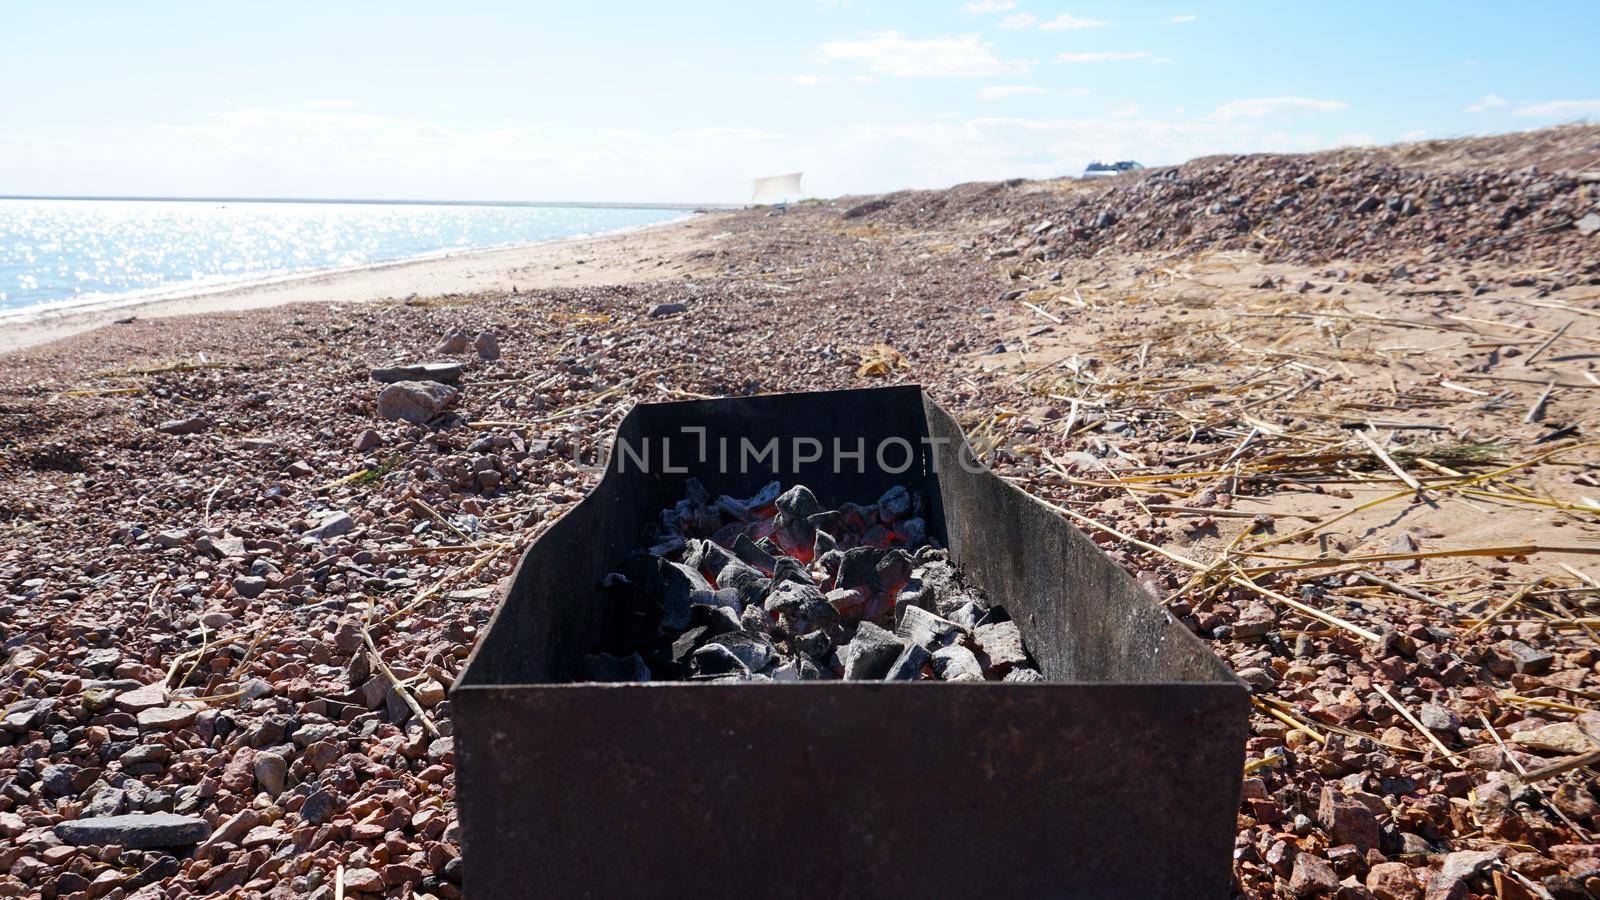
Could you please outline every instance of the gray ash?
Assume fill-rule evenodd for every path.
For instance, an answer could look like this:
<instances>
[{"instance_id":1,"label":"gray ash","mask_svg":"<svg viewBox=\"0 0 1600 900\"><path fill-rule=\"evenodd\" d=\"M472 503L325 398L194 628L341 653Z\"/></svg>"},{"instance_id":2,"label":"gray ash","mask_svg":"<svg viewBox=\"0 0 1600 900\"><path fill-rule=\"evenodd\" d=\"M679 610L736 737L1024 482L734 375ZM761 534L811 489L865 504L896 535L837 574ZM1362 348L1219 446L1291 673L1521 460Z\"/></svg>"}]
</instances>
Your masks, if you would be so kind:
<instances>
[{"instance_id":1,"label":"gray ash","mask_svg":"<svg viewBox=\"0 0 1600 900\"><path fill-rule=\"evenodd\" d=\"M633 554L601 583L602 643L583 662L577 681L697 680L702 681L917 680L1026 682L1043 680L1014 622L977 589L966 585L945 551L929 538L920 495L897 485L869 504L847 503L825 510L805 485L784 489L776 480L750 498L711 497L699 481L689 479L686 498L662 513L659 531L650 549Z\"/></svg>"}]
</instances>

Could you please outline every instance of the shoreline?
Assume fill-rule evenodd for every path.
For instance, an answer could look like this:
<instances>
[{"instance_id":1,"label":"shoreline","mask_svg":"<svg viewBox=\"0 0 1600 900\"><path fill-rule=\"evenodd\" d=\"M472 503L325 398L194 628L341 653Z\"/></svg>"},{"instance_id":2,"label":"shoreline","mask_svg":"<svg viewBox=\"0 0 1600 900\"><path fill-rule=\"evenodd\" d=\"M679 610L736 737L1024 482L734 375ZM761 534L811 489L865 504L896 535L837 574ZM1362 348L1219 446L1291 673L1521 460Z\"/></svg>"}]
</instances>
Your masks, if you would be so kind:
<instances>
[{"instance_id":1,"label":"shoreline","mask_svg":"<svg viewBox=\"0 0 1600 900\"><path fill-rule=\"evenodd\" d=\"M645 281L677 275L683 268L667 263L701 241L699 224L717 217L720 213L703 213L629 228L506 246L434 254L344 268L292 273L239 283L181 286L155 293L129 292L138 296L110 295L81 303L65 302L0 312L0 354L8 354L130 319L244 311L298 302L366 302L422 296Z\"/></svg>"}]
</instances>

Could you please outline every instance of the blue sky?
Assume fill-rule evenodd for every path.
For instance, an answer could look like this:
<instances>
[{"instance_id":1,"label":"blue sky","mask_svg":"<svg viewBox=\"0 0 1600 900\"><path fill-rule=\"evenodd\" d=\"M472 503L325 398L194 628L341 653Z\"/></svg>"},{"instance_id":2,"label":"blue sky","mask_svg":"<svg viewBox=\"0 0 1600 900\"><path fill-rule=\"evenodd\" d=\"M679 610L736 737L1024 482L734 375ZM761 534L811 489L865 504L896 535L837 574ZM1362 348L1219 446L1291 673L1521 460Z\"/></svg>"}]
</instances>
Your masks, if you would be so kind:
<instances>
[{"instance_id":1,"label":"blue sky","mask_svg":"<svg viewBox=\"0 0 1600 900\"><path fill-rule=\"evenodd\" d=\"M1110 3L985 0L937 2L649 3L328 2L210 3L0 2L6 50L0 65L0 192L498 199L740 201L751 177L804 169L807 193L827 196L1009 177L1072 174L1098 156L1167 163L1213 152L1308 149L1526 129L1600 115L1600 67L1590 65L1600 21L1591 2Z\"/></svg>"}]
</instances>

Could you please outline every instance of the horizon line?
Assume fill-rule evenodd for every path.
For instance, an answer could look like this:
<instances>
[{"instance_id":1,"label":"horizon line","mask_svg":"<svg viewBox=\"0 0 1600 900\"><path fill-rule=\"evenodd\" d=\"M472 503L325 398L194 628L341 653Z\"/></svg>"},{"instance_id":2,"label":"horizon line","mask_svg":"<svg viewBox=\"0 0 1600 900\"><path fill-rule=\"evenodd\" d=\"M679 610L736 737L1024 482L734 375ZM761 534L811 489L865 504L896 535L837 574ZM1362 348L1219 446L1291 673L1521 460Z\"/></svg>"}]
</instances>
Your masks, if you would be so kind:
<instances>
[{"instance_id":1,"label":"horizon line","mask_svg":"<svg viewBox=\"0 0 1600 900\"><path fill-rule=\"evenodd\" d=\"M472 200L367 199L355 198L209 196L105 195L0 194L0 200L43 200L141 202L329 204L362 205L485 206L569 208L696 210L702 209L733 210L746 208L748 204L726 203L574 201Z\"/></svg>"}]
</instances>

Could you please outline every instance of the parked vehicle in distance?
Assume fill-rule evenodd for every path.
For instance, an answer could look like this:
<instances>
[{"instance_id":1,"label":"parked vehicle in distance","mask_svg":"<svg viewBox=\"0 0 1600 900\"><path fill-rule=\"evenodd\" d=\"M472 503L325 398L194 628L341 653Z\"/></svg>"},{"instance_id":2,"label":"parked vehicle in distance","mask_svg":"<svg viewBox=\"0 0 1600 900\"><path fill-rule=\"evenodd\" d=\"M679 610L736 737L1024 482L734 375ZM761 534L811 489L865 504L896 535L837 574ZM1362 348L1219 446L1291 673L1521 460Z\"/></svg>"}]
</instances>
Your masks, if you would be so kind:
<instances>
[{"instance_id":1,"label":"parked vehicle in distance","mask_svg":"<svg viewBox=\"0 0 1600 900\"><path fill-rule=\"evenodd\" d=\"M1126 172L1143 169L1143 165L1135 161L1129 160L1122 161L1099 161L1091 162L1086 168L1082 177L1088 179L1110 177Z\"/></svg>"}]
</instances>

